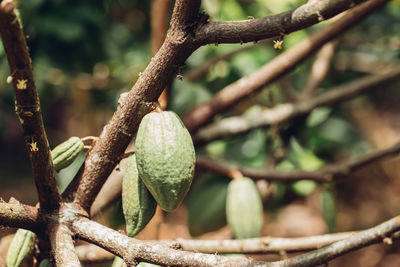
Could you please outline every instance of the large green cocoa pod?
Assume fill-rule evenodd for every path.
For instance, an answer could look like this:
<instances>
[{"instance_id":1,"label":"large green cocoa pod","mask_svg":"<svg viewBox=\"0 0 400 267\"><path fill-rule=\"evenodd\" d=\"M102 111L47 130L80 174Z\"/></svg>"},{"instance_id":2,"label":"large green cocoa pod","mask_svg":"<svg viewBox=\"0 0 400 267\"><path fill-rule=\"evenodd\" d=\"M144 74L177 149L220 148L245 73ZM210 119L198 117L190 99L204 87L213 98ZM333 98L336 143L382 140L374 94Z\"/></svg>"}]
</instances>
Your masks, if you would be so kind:
<instances>
[{"instance_id":1,"label":"large green cocoa pod","mask_svg":"<svg viewBox=\"0 0 400 267\"><path fill-rule=\"evenodd\" d=\"M56 171L58 171L70 165L84 148L84 145L82 141L79 137L71 137L71 138L55 147L51 152L51 155L53 162L54 167Z\"/></svg>"},{"instance_id":2,"label":"large green cocoa pod","mask_svg":"<svg viewBox=\"0 0 400 267\"><path fill-rule=\"evenodd\" d=\"M263 222L263 210L262 201L256 186L252 180L246 177L238 179L235 179L231 181L228 187L226 208L226 212L228 224L231 228L234 234L235 238L240 239L259 237Z\"/></svg>"},{"instance_id":3,"label":"large green cocoa pod","mask_svg":"<svg viewBox=\"0 0 400 267\"><path fill-rule=\"evenodd\" d=\"M182 201L189 189L193 178L195 165L195 153L193 143L190 135L180 119L175 113L168 111L162 112L154 112L146 115L141 122L138 131L136 141L136 156L139 175L161 208L166 211L172 211L176 209Z\"/></svg>"},{"instance_id":4,"label":"large green cocoa pod","mask_svg":"<svg viewBox=\"0 0 400 267\"><path fill-rule=\"evenodd\" d=\"M21 265L26 258L32 255L34 248L36 236L33 232L23 229L18 229L8 249L6 261L7 267L17 267Z\"/></svg>"},{"instance_id":5,"label":"large green cocoa pod","mask_svg":"<svg viewBox=\"0 0 400 267\"><path fill-rule=\"evenodd\" d=\"M227 189L230 179L211 175L200 177L200 180L193 185L187 197L187 205L188 225L189 231L192 236L198 236L205 233L216 230L226 225L226 214L225 210L226 204Z\"/></svg>"},{"instance_id":6,"label":"large green cocoa pod","mask_svg":"<svg viewBox=\"0 0 400 267\"><path fill-rule=\"evenodd\" d=\"M122 200L123 212L125 217L127 234L131 237L134 236L142 230L154 215L157 206L156 202L142 181L139 177L137 169L136 159L135 155L133 155L129 157L128 156L125 168L125 173L123 178L122 193Z\"/></svg>"}]
</instances>

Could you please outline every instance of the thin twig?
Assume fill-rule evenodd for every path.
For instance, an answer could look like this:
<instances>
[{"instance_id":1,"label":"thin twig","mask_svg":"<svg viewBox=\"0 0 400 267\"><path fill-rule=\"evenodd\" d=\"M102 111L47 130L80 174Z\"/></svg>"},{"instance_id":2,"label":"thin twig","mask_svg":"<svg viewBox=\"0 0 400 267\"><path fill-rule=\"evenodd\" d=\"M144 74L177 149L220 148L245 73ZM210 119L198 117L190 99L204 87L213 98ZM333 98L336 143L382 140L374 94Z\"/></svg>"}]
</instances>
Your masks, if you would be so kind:
<instances>
[{"instance_id":1,"label":"thin twig","mask_svg":"<svg viewBox=\"0 0 400 267\"><path fill-rule=\"evenodd\" d=\"M193 137L194 142L198 145L202 145L214 140L238 134L245 133L253 129L277 124L282 122L310 112L317 107L331 105L357 96L371 89L379 89L383 86L391 83L400 78L400 68L396 68L385 74L373 75L367 76L337 87L332 89L325 93L310 99L294 103L281 104L273 108L265 110L256 115L250 116L240 116L230 117L200 129Z\"/></svg>"},{"instance_id":2,"label":"thin twig","mask_svg":"<svg viewBox=\"0 0 400 267\"><path fill-rule=\"evenodd\" d=\"M364 1L340 0L327 0L323 1L315 1L303 5L293 10L286 12L262 18L237 21L209 22L198 30L196 37L201 44L224 43L240 43L251 42L286 34L308 27L330 18Z\"/></svg>"},{"instance_id":3,"label":"thin twig","mask_svg":"<svg viewBox=\"0 0 400 267\"><path fill-rule=\"evenodd\" d=\"M0 3L0 31L5 49L12 78L16 100L15 101L15 110L23 129L23 134L26 145L29 152L33 176L38 193L39 200L41 208L50 210L58 208L61 197L57 188L55 177L55 172L51 158L49 145L43 123L38 95L33 75L31 62L24 34L22 30L20 22L15 12L15 7L13 1L9 0L5 0Z\"/></svg>"},{"instance_id":4,"label":"thin twig","mask_svg":"<svg viewBox=\"0 0 400 267\"><path fill-rule=\"evenodd\" d=\"M254 73L244 77L226 87L217 94L209 101L199 106L184 116L183 121L190 132L194 132L202 125L212 119L215 115L220 113L252 94L275 81L291 70L315 51L328 42L332 40L341 34L371 13L388 2L387 0L371 0L363 4L350 10L340 19L313 34L293 48L285 52L278 56L269 63ZM337 1L318 1L319 3L326 2L331 3Z\"/></svg>"},{"instance_id":5,"label":"thin twig","mask_svg":"<svg viewBox=\"0 0 400 267\"><path fill-rule=\"evenodd\" d=\"M321 182L329 182L336 178L346 176L362 167L389 156L397 156L400 152L400 143L389 148L375 151L351 160L345 160L339 163L327 165L315 171L291 171L285 172L273 170L247 167L199 156L197 156L196 167L214 171L224 175L230 171L239 170L243 175L257 180L262 179L271 181L288 182L305 179Z\"/></svg>"},{"instance_id":6,"label":"thin twig","mask_svg":"<svg viewBox=\"0 0 400 267\"><path fill-rule=\"evenodd\" d=\"M315 92L315 91L325 78L328 73L329 69L334 53L335 48L337 44L337 41L333 41L324 45L318 53L317 52L316 58L313 64L305 87L300 96L300 99L307 99L311 97Z\"/></svg>"},{"instance_id":7,"label":"thin twig","mask_svg":"<svg viewBox=\"0 0 400 267\"><path fill-rule=\"evenodd\" d=\"M383 241L385 237L390 237L392 233L397 232L400 228L400 215L381 224L366 230L360 232L347 239L342 240L320 249L290 259L277 262L281 266L289 267L292 266L300 267L305 266L313 266L325 263L333 259L357 249L376 243L384 242Z\"/></svg>"}]
</instances>

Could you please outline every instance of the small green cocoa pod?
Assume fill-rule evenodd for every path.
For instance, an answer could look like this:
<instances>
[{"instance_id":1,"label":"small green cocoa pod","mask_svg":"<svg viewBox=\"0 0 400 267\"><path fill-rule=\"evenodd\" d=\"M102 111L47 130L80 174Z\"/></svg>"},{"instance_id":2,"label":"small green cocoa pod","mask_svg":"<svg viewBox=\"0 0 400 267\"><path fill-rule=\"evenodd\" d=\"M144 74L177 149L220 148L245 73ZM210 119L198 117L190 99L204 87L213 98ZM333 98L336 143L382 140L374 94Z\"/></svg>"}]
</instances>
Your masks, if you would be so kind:
<instances>
[{"instance_id":1,"label":"small green cocoa pod","mask_svg":"<svg viewBox=\"0 0 400 267\"><path fill-rule=\"evenodd\" d=\"M187 205L188 225L189 231L192 236L198 236L211 231L214 231L226 225L226 210L225 212L226 203L227 189L230 179L213 175L207 175L200 178L198 182L194 183L187 197Z\"/></svg>"},{"instance_id":2,"label":"small green cocoa pod","mask_svg":"<svg viewBox=\"0 0 400 267\"><path fill-rule=\"evenodd\" d=\"M132 237L139 233L148 223L155 214L157 203L147 189L143 182L139 177L137 167L135 154L131 156L127 158L123 180L122 191L122 198L123 212L125 217L127 234Z\"/></svg>"},{"instance_id":3,"label":"small green cocoa pod","mask_svg":"<svg viewBox=\"0 0 400 267\"><path fill-rule=\"evenodd\" d=\"M139 127L136 140L136 156L139 176L142 180L161 208L166 211L173 211L179 206L189 189L193 178L195 165L195 153L192 139L188 131L180 119L174 112L168 111L162 112L154 112L146 115L142 120Z\"/></svg>"},{"instance_id":4,"label":"small green cocoa pod","mask_svg":"<svg viewBox=\"0 0 400 267\"><path fill-rule=\"evenodd\" d=\"M256 186L254 182L249 178L246 177L232 180L229 184L227 193L226 212L228 224L231 228L234 234L235 238L240 239L259 237L263 222L263 210L262 201Z\"/></svg>"},{"instance_id":5,"label":"small green cocoa pod","mask_svg":"<svg viewBox=\"0 0 400 267\"><path fill-rule=\"evenodd\" d=\"M32 232L24 229L18 229L14 236L14 237L8 249L6 261L7 267L17 267L21 265L25 259L32 255L36 239L36 235Z\"/></svg>"},{"instance_id":6,"label":"small green cocoa pod","mask_svg":"<svg viewBox=\"0 0 400 267\"><path fill-rule=\"evenodd\" d=\"M53 162L54 167L56 171L58 171L70 165L84 148L84 145L82 141L79 137L71 137L71 138L55 147L51 152L51 155Z\"/></svg>"}]
</instances>

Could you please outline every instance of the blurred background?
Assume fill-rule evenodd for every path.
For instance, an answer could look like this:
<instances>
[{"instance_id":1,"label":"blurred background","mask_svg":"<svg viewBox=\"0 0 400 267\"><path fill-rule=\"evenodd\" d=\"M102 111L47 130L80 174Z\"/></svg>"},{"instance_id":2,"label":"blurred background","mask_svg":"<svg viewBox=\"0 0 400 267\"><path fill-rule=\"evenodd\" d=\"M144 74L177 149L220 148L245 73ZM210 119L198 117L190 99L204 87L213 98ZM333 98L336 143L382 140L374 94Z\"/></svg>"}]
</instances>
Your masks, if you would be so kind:
<instances>
[{"instance_id":1,"label":"blurred background","mask_svg":"<svg viewBox=\"0 0 400 267\"><path fill-rule=\"evenodd\" d=\"M150 1L126 0L33 0L19 2L20 13L30 50L46 128L51 148L72 136L98 136L115 109L120 94L130 89L151 58L150 35ZM315 170L326 164L341 161L359 156L375 149L386 148L398 142L400 135L400 91L399 81L345 102L317 109L309 114L267 129L257 129L246 134L212 142L196 151L201 154L238 163L246 166L276 168L280 170ZM264 194L265 224L262 235L283 236L301 236L362 229L373 226L398 214L400 210L400 158L394 157L368 166L334 183L320 185L306 180L290 184L259 182L258 186ZM216 119L239 114L254 114L282 103L294 102L327 91L331 88L370 74L375 74L400 64L400 1L392 1L384 8L377 11L334 42L329 44L327 60L327 72L322 81L308 93L304 93L309 84L311 70L317 56L311 57L288 75L220 115ZM257 44L211 45L200 48L188 59L184 68L180 70L183 80L175 79L170 89L168 108L182 115L234 81L255 71L281 53L290 48L331 22L327 21L301 31L285 36L282 50L274 50L272 39ZM14 111L14 97L11 85L6 83L9 71L3 46L0 46L0 196L6 201L12 196L24 203L34 205L37 199L20 125ZM210 15L210 20L239 20L262 17L292 9L308 1L297 0L202 0L202 10ZM333 261L331 266L400 266L400 255L397 243L393 245L374 245ZM165 215L158 234L159 238L190 237L187 227L186 205L175 212ZM125 228L119 201L101 215L103 222L115 228ZM206 234L199 238L231 238L232 234L227 226L215 232ZM0 229L0 237L15 230ZM268 259L279 259L286 255L271 255ZM196 176L216 175L199 171Z\"/></svg>"}]
</instances>

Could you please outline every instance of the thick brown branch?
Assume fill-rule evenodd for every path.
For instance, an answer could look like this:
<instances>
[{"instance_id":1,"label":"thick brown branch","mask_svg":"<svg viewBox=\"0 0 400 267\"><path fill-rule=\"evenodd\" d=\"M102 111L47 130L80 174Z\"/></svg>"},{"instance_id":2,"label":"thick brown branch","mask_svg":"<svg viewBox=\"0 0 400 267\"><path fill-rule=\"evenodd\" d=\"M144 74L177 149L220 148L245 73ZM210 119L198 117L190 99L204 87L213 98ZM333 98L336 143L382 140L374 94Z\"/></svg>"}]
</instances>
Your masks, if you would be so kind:
<instances>
[{"instance_id":1,"label":"thick brown branch","mask_svg":"<svg viewBox=\"0 0 400 267\"><path fill-rule=\"evenodd\" d=\"M224 138L234 135L244 133L256 128L269 126L275 124L309 113L316 107L331 105L357 96L371 89L377 89L394 81L400 78L400 68L394 68L389 73L368 76L334 88L323 94L310 99L295 103L282 104L270 109L265 110L258 114L250 117L246 116L229 117L218 122L205 127L201 129L194 135L193 140L197 145L201 145L217 139Z\"/></svg>"},{"instance_id":2,"label":"thick brown branch","mask_svg":"<svg viewBox=\"0 0 400 267\"><path fill-rule=\"evenodd\" d=\"M56 223L51 223L48 227L49 236L51 247L50 253L52 258L53 264L58 267L77 267L81 266L80 262L76 253L72 238L69 229L65 225Z\"/></svg>"},{"instance_id":3,"label":"thick brown branch","mask_svg":"<svg viewBox=\"0 0 400 267\"><path fill-rule=\"evenodd\" d=\"M194 29L193 24L197 21L199 8L200 8L201 0L176 0L173 12L171 19L170 27L170 31L178 32L181 31L185 32L186 34L190 33L189 31Z\"/></svg>"},{"instance_id":4,"label":"thick brown branch","mask_svg":"<svg viewBox=\"0 0 400 267\"><path fill-rule=\"evenodd\" d=\"M298 267L305 266L314 266L325 263L335 258L360 248L373 244L382 242L385 237L390 237L392 233L397 232L400 228L400 215L379 225L355 234L349 238L339 241L321 249L286 260L278 262L277 263L285 267L294 266Z\"/></svg>"},{"instance_id":5,"label":"thick brown branch","mask_svg":"<svg viewBox=\"0 0 400 267\"><path fill-rule=\"evenodd\" d=\"M336 178L348 175L352 172L371 163L382 159L388 156L397 156L400 152L400 143L389 148L376 151L370 153L351 160L346 160L340 163L325 166L315 171L292 171L284 172L266 169L261 169L242 166L198 156L197 157L196 166L202 168L214 171L225 175L229 171L231 172L237 170L241 172L245 176L255 179L263 179L272 181L289 182L303 179L307 179L322 182L329 182Z\"/></svg>"},{"instance_id":6,"label":"thick brown branch","mask_svg":"<svg viewBox=\"0 0 400 267\"><path fill-rule=\"evenodd\" d=\"M58 207L61 199L56 184L55 175L48 142L41 114L39 99L32 70L31 62L25 38L19 21L16 15L13 1L9 0L5 0L0 3L0 31L5 49L13 82L16 99L15 102L15 110L22 126L24 138L30 155L30 159L33 175L39 198L41 208L46 209L54 209Z\"/></svg>"},{"instance_id":7,"label":"thick brown branch","mask_svg":"<svg viewBox=\"0 0 400 267\"><path fill-rule=\"evenodd\" d=\"M364 1L340 0L327 0L325 1L311 1L291 11L286 12L262 18L237 21L211 22L205 25L196 33L196 37L202 44L221 43L235 43L256 41L297 31L308 27L330 18Z\"/></svg>"},{"instance_id":8,"label":"thick brown branch","mask_svg":"<svg viewBox=\"0 0 400 267\"><path fill-rule=\"evenodd\" d=\"M206 253L216 253L220 254L227 253L278 253L282 251L289 252L294 252L311 250L320 248L338 241L349 238L358 232L345 232L339 233L305 237L293 238L266 237L237 240L204 240L182 239L180 238L174 241L148 241L151 243L157 243L167 245L173 248L178 247L186 251L192 251ZM115 256L94 245L83 245L75 247L81 261L82 260L90 262L95 260L99 261L110 260Z\"/></svg>"},{"instance_id":9,"label":"thick brown branch","mask_svg":"<svg viewBox=\"0 0 400 267\"><path fill-rule=\"evenodd\" d=\"M385 237L391 238L393 233L400 230L400 218L399 216L370 229L353 233L346 233L300 238L266 238L243 240L227 240L223 241L211 240L207 241L201 240L184 240L153 242L149 241L141 241L130 238L90 220L83 218L74 221L72 227L77 236L98 245L114 254L124 257L125 261L144 261L166 265L181 266L312 266L324 263L351 251L376 243L382 242ZM326 245L335 241L335 243L306 254L282 261L266 263L238 258L232 258L175 250L165 246L180 246L184 249L214 253L231 252L239 253L248 252L266 252L287 250L298 251Z\"/></svg>"},{"instance_id":10,"label":"thick brown branch","mask_svg":"<svg viewBox=\"0 0 400 267\"><path fill-rule=\"evenodd\" d=\"M37 233L42 229L40 225L38 209L34 207L18 203L17 201L10 201L10 203L5 203L7 202L0 201L0 226L14 227L18 228L22 228L33 231Z\"/></svg>"},{"instance_id":11,"label":"thick brown branch","mask_svg":"<svg viewBox=\"0 0 400 267\"><path fill-rule=\"evenodd\" d=\"M118 232L85 218L81 218L73 222L72 229L79 238L95 244L123 258L126 262L143 261L170 266L191 266L196 267L233 266L256 266L270 266L269 264L240 258L232 258L215 255L196 253L176 250L164 245L151 243L130 238Z\"/></svg>"},{"instance_id":12,"label":"thick brown branch","mask_svg":"<svg viewBox=\"0 0 400 267\"><path fill-rule=\"evenodd\" d=\"M258 91L265 86L275 81L283 75L287 73L316 50L326 43L332 40L360 21L369 14L375 11L379 7L385 4L388 0L371 0L363 4L350 10L340 19L320 30L312 35L307 39L303 41L293 48L282 54L256 72L252 74L242 78L234 83L226 87L209 101L199 106L183 117L183 121L189 130L189 131L194 132L202 125L211 119L217 114L222 112L250 95ZM321 3L327 2L325 1L318 1Z\"/></svg>"},{"instance_id":13,"label":"thick brown branch","mask_svg":"<svg viewBox=\"0 0 400 267\"><path fill-rule=\"evenodd\" d=\"M193 14L198 14L196 8L200 1L184 1L180 0L175 2L175 9L170 30L163 45L144 71L140 76L133 88L127 93L121 95L118 107L111 120L104 128L99 138L88 155L85 164L85 168L82 175L79 179L75 179L64 193L66 201L73 201L88 211L98 192L117 163L117 160L124 151L137 129L142 117L153 109L153 102L157 100L162 91L172 79L179 67L184 64L185 59L198 47L193 45L190 27L185 30L179 26L172 26L194 19ZM190 19L186 16L192 16Z\"/></svg>"}]
</instances>

